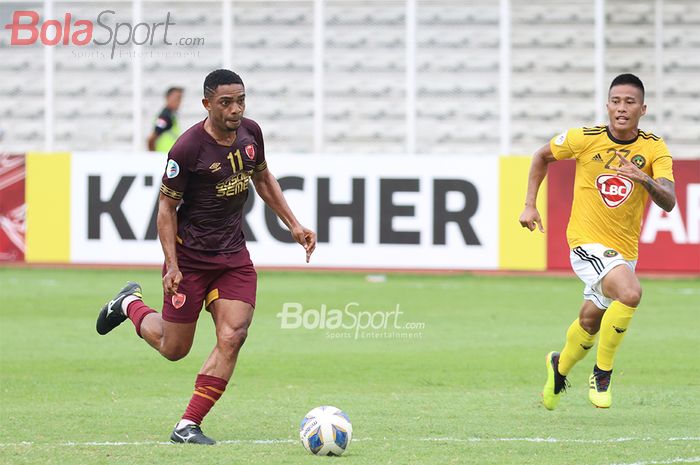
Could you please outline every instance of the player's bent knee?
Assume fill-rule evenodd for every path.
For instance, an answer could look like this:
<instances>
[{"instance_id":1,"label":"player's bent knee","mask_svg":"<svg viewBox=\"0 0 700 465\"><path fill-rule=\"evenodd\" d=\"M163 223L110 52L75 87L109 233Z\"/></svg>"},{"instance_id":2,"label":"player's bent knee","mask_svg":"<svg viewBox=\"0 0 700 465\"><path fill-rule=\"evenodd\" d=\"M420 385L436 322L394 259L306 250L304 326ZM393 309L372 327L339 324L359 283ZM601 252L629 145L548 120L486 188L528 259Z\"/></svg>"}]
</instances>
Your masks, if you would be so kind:
<instances>
[{"instance_id":1,"label":"player's bent knee","mask_svg":"<svg viewBox=\"0 0 700 465\"><path fill-rule=\"evenodd\" d=\"M183 352L161 352L161 353L167 360L172 361L177 361L182 359L186 356L188 352L187 352L181 351Z\"/></svg>"},{"instance_id":2,"label":"player's bent knee","mask_svg":"<svg viewBox=\"0 0 700 465\"><path fill-rule=\"evenodd\" d=\"M189 352L189 347L181 347L175 346L177 347L166 348L162 348L160 351L161 355L170 361L177 361L183 359Z\"/></svg>"},{"instance_id":3,"label":"player's bent knee","mask_svg":"<svg viewBox=\"0 0 700 465\"><path fill-rule=\"evenodd\" d=\"M588 300L582 308L579 314L579 324L588 334L595 335L599 330L602 317L605 313Z\"/></svg>"},{"instance_id":4,"label":"player's bent knee","mask_svg":"<svg viewBox=\"0 0 700 465\"><path fill-rule=\"evenodd\" d=\"M240 327L238 328L228 328L220 332L218 336L218 340L219 344L236 351L243 345L247 337L248 331L247 327Z\"/></svg>"},{"instance_id":5,"label":"player's bent knee","mask_svg":"<svg viewBox=\"0 0 700 465\"><path fill-rule=\"evenodd\" d=\"M637 286L638 287L628 288L620 292L617 300L623 304L629 307L637 307L641 300L642 295L642 291L641 287Z\"/></svg>"},{"instance_id":6,"label":"player's bent knee","mask_svg":"<svg viewBox=\"0 0 700 465\"><path fill-rule=\"evenodd\" d=\"M585 317L578 319L581 326L588 334L593 335L597 334L600 328L600 318Z\"/></svg>"}]
</instances>

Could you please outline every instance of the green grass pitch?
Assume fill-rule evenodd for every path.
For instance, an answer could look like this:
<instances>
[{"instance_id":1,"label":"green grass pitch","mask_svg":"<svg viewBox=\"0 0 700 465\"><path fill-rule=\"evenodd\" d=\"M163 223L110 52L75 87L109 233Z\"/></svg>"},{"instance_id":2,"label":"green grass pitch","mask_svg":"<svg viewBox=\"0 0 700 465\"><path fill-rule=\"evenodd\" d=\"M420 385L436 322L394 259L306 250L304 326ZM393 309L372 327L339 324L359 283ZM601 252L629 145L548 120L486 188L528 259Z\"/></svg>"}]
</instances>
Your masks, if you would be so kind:
<instances>
[{"instance_id":1,"label":"green grass pitch","mask_svg":"<svg viewBox=\"0 0 700 465\"><path fill-rule=\"evenodd\" d=\"M167 362L136 336L130 321L102 338L93 327L98 310L128 278L142 282L147 304L160 308L161 291L159 271L0 268L0 464L318 464L324 461L351 465L370 464L646 464L700 463L700 279L643 280L644 298L617 358L613 380L614 406L609 410L594 409L587 400L587 379L594 360L591 354L570 374L571 387L555 412L546 411L540 404L540 390L545 380L544 357L548 351L561 349L565 330L578 313L582 286L574 277L537 277L388 275L386 282L368 282L363 274L260 272L257 313L228 390L204 422L204 431L222 443L210 448L166 443L190 396L195 375L214 344L210 315L203 312L192 352L182 362ZM278 315L284 302L299 302L306 308L342 308L351 301L359 304L355 311L392 311L400 304L399 324L418 323L409 333L422 333L422 338L333 338L323 329L282 329ZM326 403L346 410L354 425L354 439L343 458L321 458L308 455L298 441L298 424L307 410Z\"/></svg>"}]
</instances>

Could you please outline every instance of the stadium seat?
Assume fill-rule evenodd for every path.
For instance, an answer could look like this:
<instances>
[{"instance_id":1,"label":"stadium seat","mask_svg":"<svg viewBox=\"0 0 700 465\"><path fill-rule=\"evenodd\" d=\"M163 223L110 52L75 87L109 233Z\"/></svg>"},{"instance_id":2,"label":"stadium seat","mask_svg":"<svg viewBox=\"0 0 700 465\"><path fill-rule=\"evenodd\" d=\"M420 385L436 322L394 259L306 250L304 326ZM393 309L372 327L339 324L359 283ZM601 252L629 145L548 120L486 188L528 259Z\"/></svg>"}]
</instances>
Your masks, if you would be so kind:
<instances>
[{"instance_id":1,"label":"stadium seat","mask_svg":"<svg viewBox=\"0 0 700 465\"><path fill-rule=\"evenodd\" d=\"M646 28L617 28L613 29L609 28L606 31L606 35L605 42L608 47L630 48L653 47L654 43L653 28L651 25Z\"/></svg>"},{"instance_id":2,"label":"stadium seat","mask_svg":"<svg viewBox=\"0 0 700 465\"><path fill-rule=\"evenodd\" d=\"M498 150L500 10L497 2L482 3L435 0L417 2L416 77L417 118L422 130L436 131L426 138L424 149L439 153ZM371 2L328 1L325 6L325 51L324 114L329 152L368 149L397 153L404 149L405 63L405 1L383 2L381 8ZM532 146L563 126L594 122L594 11L588 0L565 2L512 2L512 119L514 148ZM313 34L314 6L312 1L235 1L231 3L233 28L232 59L247 85L248 115L259 119L275 150L313 149ZM56 139L79 151L100 142L131 148L132 59L90 59L89 54L105 50L90 44L79 51L86 56L77 57L69 47L54 47ZM216 0L201 8L192 8L188 2L171 2L167 7L179 25L187 27L188 35L205 37L207 42L191 56L172 57L172 48L156 43L142 60L142 115L146 133L163 102L163 92L170 84L185 87L186 99L179 113L183 128L205 116L199 102L203 75L221 65L221 7ZM700 100L700 52L700 35L695 33L700 23L700 3L690 0L664 1L664 65L665 126L680 129L673 144L686 150L700 139L691 129L699 123L698 111L683 102ZM650 100L660 91L654 83L654 2L606 1L606 80L621 72L638 72L648 84ZM27 141L42 128L43 89L25 78L28 74L43 79L44 50L40 45L18 49L0 45L0 118L20 127L19 135ZM101 6L93 2L73 2L70 10L77 16L92 17ZM162 10L159 3L143 2L143 21L162 21ZM102 137L90 119L106 120L117 129ZM111 102L99 111L82 107L81 100L94 98ZM127 4L119 13L130 20L131 11ZM19 140L7 130L4 142ZM528 125L537 126L542 134L528 131ZM652 107L646 121L652 122L655 115ZM375 134L376 128L386 128L386 134ZM23 125L40 119L36 126Z\"/></svg>"}]
</instances>

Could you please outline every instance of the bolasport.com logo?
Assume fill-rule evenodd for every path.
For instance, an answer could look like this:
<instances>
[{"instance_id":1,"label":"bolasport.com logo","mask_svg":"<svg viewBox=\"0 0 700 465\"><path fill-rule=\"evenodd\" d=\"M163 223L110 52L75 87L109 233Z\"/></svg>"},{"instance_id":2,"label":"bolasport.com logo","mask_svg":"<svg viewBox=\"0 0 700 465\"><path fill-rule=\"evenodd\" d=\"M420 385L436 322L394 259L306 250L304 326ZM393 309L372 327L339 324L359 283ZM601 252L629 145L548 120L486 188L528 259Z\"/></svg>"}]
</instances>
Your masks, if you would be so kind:
<instances>
[{"instance_id":1,"label":"bolasport.com logo","mask_svg":"<svg viewBox=\"0 0 700 465\"><path fill-rule=\"evenodd\" d=\"M402 322L403 313L398 303L394 310L387 311L377 310L360 310L360 304L356 302L347 303L342 310L322 303L319 308L305 308L300 302L287 302L283 304L282 311L276 315L281 321L280 328L286 330L292 329L325 330L325 337L329 339L390 339L400 341L422 339L426 326L426 322Z\"/></svg>"},{"instance_id":2,"label":"bolasport.com logo","mask_svg":"<svg viewBox=\"0 0 700 465\"><path fill-rule=\"evenodd\" d=\"M130 21L121 22L117 20L117 12L113 10L101 11L94 20L74 18L71 13L65 13L62 20L56 19L48 19L41 22L39 12L28 10L13 11L11 23L4 26L10 33L9 46L22 46L33 45L38 42L46 46L86 46L90 44L107 47L111 60L118 54L122 56L133 56L131 45L144 46L163 45L168 46L195 47L204 45L204 38L192 38L180 37L176 39L170 39L171 29L176 24L170 12L165 12L162 22L142 22L135 24Z\"/></svg>"}]
</instances>

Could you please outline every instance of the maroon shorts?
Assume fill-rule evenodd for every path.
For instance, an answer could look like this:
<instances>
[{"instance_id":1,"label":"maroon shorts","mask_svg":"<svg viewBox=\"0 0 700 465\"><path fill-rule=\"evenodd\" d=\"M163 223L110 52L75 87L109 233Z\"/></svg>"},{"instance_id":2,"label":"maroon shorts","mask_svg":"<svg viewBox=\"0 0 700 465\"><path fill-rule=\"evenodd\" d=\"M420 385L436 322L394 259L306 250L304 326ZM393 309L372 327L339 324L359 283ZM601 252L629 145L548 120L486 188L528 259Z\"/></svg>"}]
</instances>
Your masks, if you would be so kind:
<instances>
[{"instance_id":1,"label":"maroon shorts","mask_svg":"<svg viewBox=\"0 0 700 465\"><path fill-rule=\"evenodd\" d=\"M208 307L211 302L217 299L238 300L255 306L256 298L257 274L246 248L234 253L213 254L192 250L178 245L176 249L179 268L183 276L178 288L178 296L164 296L162 317L165 321L179 323L191 323L197 321L203 305ZM163 276L166 272L165 265L162 272Z\"/></svg>"}]
</instances>

